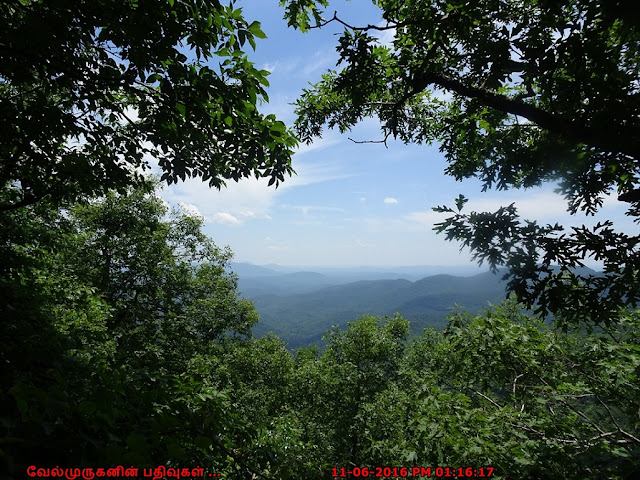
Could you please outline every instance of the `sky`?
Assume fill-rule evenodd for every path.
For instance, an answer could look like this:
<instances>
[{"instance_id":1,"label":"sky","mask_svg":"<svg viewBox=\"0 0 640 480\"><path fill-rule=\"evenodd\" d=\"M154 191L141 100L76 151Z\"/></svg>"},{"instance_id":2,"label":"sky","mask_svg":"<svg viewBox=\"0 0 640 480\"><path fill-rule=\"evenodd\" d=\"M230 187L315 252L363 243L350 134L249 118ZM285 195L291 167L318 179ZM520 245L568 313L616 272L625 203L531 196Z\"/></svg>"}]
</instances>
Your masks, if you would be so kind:
<instances>
[{"instance_id":1,"label":"sky","mask_svg":"<svg viewBox=\"0 0 640 480\"><path fill-rule=\"evenodd\" d=\"M580 224L592 225L609 218L621 231L636 232L638 227L624 214L626 205L610 197L597 217L569 216L564 198L554 192L555 185L546 185L537 189L481 192L481 183L473 179L458 182L444 174L446 163L437 146L406 145L390 140L387 148L382 144L357 144L350 140L378 140L382 138L377 120L367 119L346 135L330 129L310 145L301 144L291 161L297 175L289 178L277 189L267 186L267 180L244 179L237 183L231 181L219 191L196 179L164 187L162 196L168 203L202 215L205 220L204 231L220 246L230 246L236 262L298 266L344 266L469 265L471 254L432 230L434 224L448 217L431 211L437 205L452 205L460 193L470 198L465 210L491 211L514 202L522 217L542 223ZM293 103L309 84L319 81L321 74L335 67L338 56L335 47L341 28L333 25L304 34L287 27L277 0L246 0L239 2L248 21L259 20L268 38L257 42L256 52L247 52L258 68L270 70L269 104L262 105L263 114L273 113L290 127L295 119ZM369 2L360 0L351 2L334 1L330 7L354 25L381 23L380 11Z\"/></svg>"}]
</instances>

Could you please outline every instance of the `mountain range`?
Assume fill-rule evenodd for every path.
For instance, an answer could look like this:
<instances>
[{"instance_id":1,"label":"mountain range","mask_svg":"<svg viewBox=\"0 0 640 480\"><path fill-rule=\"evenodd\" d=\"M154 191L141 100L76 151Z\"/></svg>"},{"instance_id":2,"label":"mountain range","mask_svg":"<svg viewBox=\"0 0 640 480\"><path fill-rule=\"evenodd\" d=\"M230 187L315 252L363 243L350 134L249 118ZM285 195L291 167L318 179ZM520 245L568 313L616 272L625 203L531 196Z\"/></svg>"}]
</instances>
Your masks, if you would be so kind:
<instances>
[{"instance_id":1,"label":"mountain range","mask_svg":"<svg viewBox=\"0 0 640 480\"><path fill-rule=\"evenodd\" d=\"M254 334L261 336L272 331L285 341L290 349L321 343L323 334L334 325L343 326L365 314L378 315L394 315L397 311L410 321L414 333L418 334L428 326L445 327L447 318L457 306L474 313L486 308L491 303L498 303L505 298L505 282L501 281L502 275L488 272L479 273L476 267L411 267L350 269L346 268L317 268L298 271L291 267L267 266L235 263L230 267L239 276L239 288L241 295L252 300L260 316L260 320L254 328ZM442 273L447 270L459 275Z\"/></svg>"}]
</instances>

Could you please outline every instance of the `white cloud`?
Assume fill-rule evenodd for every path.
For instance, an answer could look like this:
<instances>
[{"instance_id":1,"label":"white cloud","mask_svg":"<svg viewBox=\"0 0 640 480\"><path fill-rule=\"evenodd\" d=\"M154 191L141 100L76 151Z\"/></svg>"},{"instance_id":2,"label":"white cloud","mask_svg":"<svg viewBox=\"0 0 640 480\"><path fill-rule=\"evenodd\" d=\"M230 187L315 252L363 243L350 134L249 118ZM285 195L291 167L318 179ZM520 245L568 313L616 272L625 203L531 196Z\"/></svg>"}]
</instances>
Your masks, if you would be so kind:
<instances>
[{"instance_id":1,"label":"white cloud","mask_svg":"<svg viewBox=\"0 0 640 480\"><path fill-rule=\"evenodd\" d=\"M397 204L398 202L399 201L395 198L391 197L387 197L384 199L384 203L387 204Z\"/></svg>"},{"instance_id":2,"label":"white cloud","mask_svg":"<svg viewBox=\"0 0 640 480\"><path fill-rule=\"evenodd\" d=\"M197 179L188 179L184 182L165 187L162 194L163 198L172 204L185 204L197 209L208 221L219 221L220 217L215 215L222 212L226 213L237 219L268 219L274 200L274 189L268 186L268 181L264 179L257 180L252 178L242 180L238 182L229 181L221 190L210 188L208 184Z\"/></svg>"},{"instance_id":3,"label":"white cloud","mask_svg":"<svg viewBox=\"0 0 640 480\"><path fill-rule=\"evenodd\" d=\"M268 61L260 64L260 68L268 71L272 74L284 77L289 77L294 76L303 79L307 83L310 78L314 78L316 73L321 70L327 70L335 66L337 58L337 54L333 48L327 49L319 49L312 55L290 57L285 59L278 59L274 61Z\"/></svg>"},{"instance_id":4,"label":"white cloud","mask_svg":"<svg viewBox=\"0 0 640 480\"><path fill-rule=\"evenodd\" d=\"M341 171L339 165L327 163L307 162L296 166L297 174L287 178L277 189L268 185L268 179L257 179L251 178L243 179L238 182L228 181L227 186L220 189L210 188L208 184L197 179L188 179L183 182L164 187L162 197L171 205L181 205L189 211L201 216L210 222L238 225L250 220L271 220L276 203L278 197L295 187L299 187L346 178L350 176ZM324 210L329 207L311 206L297 207L306 214L313 210ZM340 209L333 211L344 211Z\"/></svg>"},{"instance_id":5,"label":"white cloud","mask_svg":"<svg viewBox=\"0 0 640 480\"><path fill-rule=\"evenodd\" d=\"M344 212L344 209L342 208L328 206L314 205L282 205L283 208L298 210L304 215L307 216L311 212Z\"/></svg>"},{"instance_id":6,"label":"white cloud","mask_svg":"<svg viewBox=\"0 0 640 480\"><path fill-rule=\"evenodd\" d=\"M625 205L617 201L615 195L605 197L603 206L595 216L586 216L580 212L572 216L567 210L567 203L563 196L552 191L543 191L530 192L524 191L501 192L488 198L471 197L461 213L480 212L495 212L501 207L514 203L521 220L527 219L544 224L549 223L558 223L565 226L574 225L581 225L592 226L603 220L612 219L617 229L621 231L632 231L632 223L624 217ZM435 223L441 222L453 214L439 213L430 210L410 213L402 217L407 223L431 229ZM453 201L443 203L455 209Z\"/></svg>"},{"instance_id":7,"label":"white cloud","mask_svg":"<svg viewBox=\"0 0 640 480\"><path fill-rule=\"evenodd\" d=\"M183 202L179 202L179 207L186 213L192 216L200 217L202 218L206 218L200 211L197 206L196 206L192 204L187 204ZM166 204L164 200L162 201Z\"/></svg>"},{"instance_id":8,"label":"white cloud","mask_svg":"<svg viewBox=\"0 0 640 480\"><path fill-rule=\"evenodd\" d=\"M279 190L287 190L294 187L303 186L320 183L348 178L353 176L340 170L339 166L335 162L319 163L302 163L298 162L293 164L297 174L290 178L286 178L279 188Z\"/></svg>"},{"instance_id":9,"label":"white cloud","mask_svg":"<svg viewBox=\"0 0 640 480\"><path fill-rule=\"evenodd\" d=\"M321 150L332 146L343 141L345 141L332 131L327 136L315 140L310 144L305 143L301 143L296 149L294 154L294 158L298 158L303 155L310 152L317 150Z\"/></svg>"},{"instance_id":10,"label":"white cloud","mask_svg":"<svg viewBox=\"0 0 640 480\"><path fill-rule=\"evenodd\" d=\"M529 193L525 191L517 192L515 196L509 195L500 195L490 198L480 199L476 198L472 198L465 207L464 211L491 212L497 211L502 206L507 206L514 203L521 218L543 220L547 220L567 216L567 204L562 196L551 191L544 191L533 193Z\"/></svg>"},{"instance_id":11,"label":"white cloud","mask_svg":"<svg viewBox=\"0 0 640 480\"><path fill-rule=\"evenodd\" d=\"M533 193L528 193L523 190L512 195L504 193L488 198L471 197L469 201L465 206L462 213L479 212L495 212L501 207L514 203L518 213L521 219L544 221L559 221L567 217L566 202L562 196L551 191L544 191ZM407 213L402 218L409 223L430 229L437 223L442 222L453 214L439 213L432 210ZM447 202L443 203L455 209L454 201Z\"/></svg>"},{"instance_id":12,"label":"white cloud","mask_svg":"<svg viewBox=\"0 0 640 480\"><path fill-rule=\"evenodd\" d=\"M290 248L286 246L270 245L266 247L267 250L271 251L282 252L290 250L288 249Z\"/></svg>"},{"instance_id":13,"label":"white cloud","mask_svg":"<svg viewBox=\"0 0 640 480\"><path fill-rule=\"evenodd\" d=\"M238 225L242 222L237 218L229 213L223 212L218 212L212 216L211 219L214 223L224 224Z\"/></svg>"},{"instance_id":14,"label":"white cloud","mask_svg":"<svg viewBox=\"0 0 640 480\"><path fill-rule=\"evenodd\" d=\"M273 73L278 67L280 63L280 61L276 61L275 63L271 63L267 62L261 65L259 69L266 70L271 73Z\"/></svg>"}]
</instances>

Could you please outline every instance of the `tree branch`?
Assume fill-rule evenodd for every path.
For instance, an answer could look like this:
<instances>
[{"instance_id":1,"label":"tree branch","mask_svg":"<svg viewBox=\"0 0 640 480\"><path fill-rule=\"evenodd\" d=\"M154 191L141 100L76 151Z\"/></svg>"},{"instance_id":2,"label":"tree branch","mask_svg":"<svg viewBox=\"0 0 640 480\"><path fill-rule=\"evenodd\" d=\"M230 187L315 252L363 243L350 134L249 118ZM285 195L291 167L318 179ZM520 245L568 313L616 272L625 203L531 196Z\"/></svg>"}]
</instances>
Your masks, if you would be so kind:
<instances>
[{"instance_id":1,"label":"tree branch","mask_svg":"<svg viewBox=\"0 0 640 480\"><path fill-rule=\"evenodd\" d=\"M491 403L494 406L499 409L502 409L502 407L490 398L482 393L478 391L474 390L472 390L474 393Z\"/></svg>"},{"instance_id":2,"label":"tree branch","mask_svg":"<svg viewBox=\"0 0 640 480\"><path fill-rule=\"evenodd\" d=\"M507 96L498 94L483 88L466 85L459 80L445 75L427 71L422 71L415 75L413 81L413 86L416 93L425 90L429 85L434 84L465 97L481 100L489 107L525 118L542 128L560 135L568 140L593 146L606 151L618 152L633 158L640 160L640 150L633 140L619 136L612 138L603 135L599 130L576 122L563 119L538 107Z\"/></svg>"},{"instance_id":3,"label":"tree branch","mask_svg":"<svg viewBox=\"0 0 640 480\"><path fill-rule=\"evenodd\" d=\"M593 420L583 412L564 400L560 398L554 397L557 401L575 413L582 418L594 428L601 434L605 433L603 429ZM534 375L544 384L548 387L552 388L550 384L543 378L539 374Z\"/></svg>"},{"instance_id":4,"label":"tree branch","mask_svg":"<svg viewBox=\"0 0 640 480\"><path fill-rule=\"evenodd\" d=\"M416 24L418 22L403 22L396 24L387 25L383 27L369 24L364 27L356 27L349 24L344 21L337 16L337 11L334 11L334 16L330 19L322 23L315 26L310 26L309 29L318 29L323 27L333 22L339 23L350 30L366 32L366 31L371 30L383 31L395 29L401 27L412 24Z\"/></svg>"},{"instance_id":5,"label":"tree branch","mask_svg":"<svg viewBox=\"0 0 640 480\"><path fill-rule=\"evenodd\" d=\"M235 461L239 465L252 475L252 478L261 478L265 480L273 480L268 477L257 471L245 463L239 454L232 450L227 448L219 438L215 437L208 437L221 449Z\"/></svg>"},{"instance_id":6,"label":"tree branch","mask_svg":"<svg viewBox=\"0 0 640 480\"><path fill-rule=\"evenodd\" d=\"M42 196L26 195L21 200L15 203L11 204L3 204L5 205L0 204L0 212L5 211L9 211L28 206L38 203L43 197Z\"/></svg>"},{"instance_id":7,"label":"tree branch","mask_svg":"<svg viewBox=\"0 0 640 480\"><path fill-rule=\"evenodd\" d=\"M523 425L510 422L510 425L516 428L531 432L546 439L560 443L567 444L578 445L582 443L587 447L587 449L595 445L594 442L603 438L615 436L618 432L613 431L600 433L590 438L582 440L578 439L567 439L548 437L545 433L526 425ZM630 443L629 441L621 439L614 441L615 444L622 445Z\"/></svg>"},{"instance_id":8,"label":"tree branch","mask_svg":"<svg viewBox=\"0 0 640 480\"><path fill-rule=\"evenodd\" d=\"M350 137L347 138L354 143L358 144L373 143L383 143L387 149L388 147L387 142L388 138L391 134L391 132L388 132L385 136L385 138L381 140L363 140L359 141L354 139Z\"/></svg>"}]
</instances>

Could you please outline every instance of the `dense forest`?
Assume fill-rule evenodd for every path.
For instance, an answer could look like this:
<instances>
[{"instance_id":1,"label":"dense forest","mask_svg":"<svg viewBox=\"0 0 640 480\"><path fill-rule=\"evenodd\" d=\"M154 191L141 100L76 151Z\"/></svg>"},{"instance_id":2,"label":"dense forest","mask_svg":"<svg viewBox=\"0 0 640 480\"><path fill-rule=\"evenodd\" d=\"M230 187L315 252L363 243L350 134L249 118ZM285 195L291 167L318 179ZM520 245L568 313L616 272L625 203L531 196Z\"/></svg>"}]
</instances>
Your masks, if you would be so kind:
<instances>
[{"instance_id":1,"label":"dense forest","mask_svg":"<svg viewBox=\"0 0 640 480\"><path fill-rule=\"evenodd\" d=\"M364 314L383 316L399 313L410 322L412 334L420 334L425 327L444 328L451 313L459 309L473 314L485 310L488 304L496 304L505 299L505 282L500 281L502 275L487 272L470 277L458 277L444 274L425 277L414 282L404 279L394 279L353 282L321 288L313 288L310 292L284 294L278 283L268 290L264 283L253 282L258 293L251 294L251 283L239 275L239 290L242 296L250 299L260 315L260 322L253 328L253 333L258 336L273 332L286 342L288 348L293 349L311 344L323 345L322 338L328 329L334 325L342 326ZM291 274L298 284L290 290L311 288L312 282L304 283L309 277L302 274ZM266 277L271 283L275 277L288 280L291 276ZM274 290L280 294L270 293Z\"/></svg>"},{"instance_id":2,"label":"dense forest","mask_svg":"<svg viewBox=\"0 0 640 480\"><path fill-rule=\"evenodd\" d=\"M597 475L623 476L638 467L637 427L640 404L640 314L626 311L607 331L567 333L547 327L538 319L521 313L521 307L513 299L479 316L455 314L444 330L427 329L422 336L409 340L409 322L401 317L363 317L326 333L326 349L308 348L291 353L275 335L253 340L248 333L258 317L250 302L237 298L235 277L225 271L231 253L218 248L200 232L202 220L178 211L169 213L152 185L120 195L115 193L59 211L42 204L3 215L5 234L14 242L9 263L14 281L3 285L6 316L3 328L3 360L10 374L3 379L3 455L11 475L23 479L28 465L83 467L135 466L201 467L229 478L331 478L333 467L435 466L493 468L495 478L582 478ZM17 248L17 242L28 235L30 242Z\"/></svg>"},{"instance_id":3,"label":"dense forest","mask_svg":"<svg viewBox=\"0 0 640 480\"><path fill-rule=\"evenodd\" d=\"M264 35L258 21L245 21L238 1L225 6L216 0L8 0L0 3L0 280L0 455L1 478L206 478L279 479L374 478L632 479L640 472L640 268L639 237L616 232L611 221L594 227L546 225L520 220L513 204L494 212L466 212L463 196L437 210L453 215L435 228L496 270L505 267L509 299L478 314L452 313L443 329L427 328L417 337L401 315L359 315L324 334L325 346L289 350L277 335L251 336L258 317L254 305L239 295L237 277L228 271L232 254L202 233L203 218L167 207L160 195L162 184L197 177L217 188L244 177L265 177L276 187L291 173L294 146L319 136L325 124L346 131L365 117L379 118L384 142L393 137L407 143L438 143L455 178L479 177L487 188L518 188L558 180L571 212L598 210L605 195L615 191L637 220L640 206L640 24L625 8L629 2L515 0L503 1L378 0L383 25L358 25L324 11L328 0L281 0L289 26L305 31L340 22L345 31L338 41L342 70L327 73L299 99L294 129L259 110L266 97L267 74L250 63L242 48L257 48ZM393 46L381 46L371 31L394 28ZM146 176L150 156L158 160L161 178ZM597 275L581 268L588 257L604 266ZM450 91L450 100L431 94L435 88Z\"/></svg>"}]
</instances>

